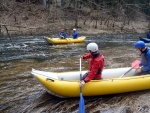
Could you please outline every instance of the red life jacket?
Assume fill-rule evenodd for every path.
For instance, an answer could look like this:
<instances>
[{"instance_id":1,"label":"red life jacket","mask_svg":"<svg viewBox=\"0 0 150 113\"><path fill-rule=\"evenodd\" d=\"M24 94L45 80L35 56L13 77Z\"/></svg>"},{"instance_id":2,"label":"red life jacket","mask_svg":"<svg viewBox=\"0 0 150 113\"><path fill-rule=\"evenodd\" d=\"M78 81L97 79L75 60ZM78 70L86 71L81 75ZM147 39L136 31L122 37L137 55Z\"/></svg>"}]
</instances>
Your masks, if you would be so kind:
<instances>
[{"instance_id":1,"label":"red life jacket","mask_svg":"<svg viewBox=\"0 0 150 113\"><path fill-rule=\"evenodd\" d=\"M90 59L89 66L89 72L85 79L83 80L86 82L88 82L93 79L98 79L96 80L101 79L102 74L101 74L103 70L104 64L104 56L103 55L98 53L95 57L90 53L90 54L85 55L84 54L83 59Z\"/></svg>"}]
</instances>

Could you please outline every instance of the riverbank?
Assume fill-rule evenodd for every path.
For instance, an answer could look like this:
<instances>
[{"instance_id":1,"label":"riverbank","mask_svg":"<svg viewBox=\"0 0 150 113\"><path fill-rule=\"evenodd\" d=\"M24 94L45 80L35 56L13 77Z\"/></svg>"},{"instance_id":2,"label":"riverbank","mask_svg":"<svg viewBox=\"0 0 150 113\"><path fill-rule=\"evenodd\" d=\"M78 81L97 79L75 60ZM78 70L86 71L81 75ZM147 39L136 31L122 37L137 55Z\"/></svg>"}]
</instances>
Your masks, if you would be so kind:
<instances>
[{"instance_id":1,"label":"riverbank","mask_svg":"<svg viewBox=\"0 0 150 113\"><path fill-rule=\"evenodd\" d=\"M1 22L0 23L1 27L0 32L3 35L33 35L31 34L37 35L41 34L54 35L58 34L59 31L63 28L65 28L66 32L70 35L71 34L75 24L74 20L65 20L65 21L58 17L56 18L54 14L52 15L54 16L49 17L49 11L45 10L42 5L21 3L14 2L10 2L8 3L3 5L0 18ZM93 34L99 34L104 33L108 34L129 33L145 33L149 31L149 23L150 22L146 21L145 17L141 15L137 20L133 21L132 20L112 21L115 18L111 18L107 20L96 20L91 18L79 16L78 19L78 25L77 29L80 35L81 34L88 34L86 35ZM56 13L60 12L59 8ZM107 16L109 15L105 15L103 16ZM85 18L87 18L86 20L85 22ZM118 17L121 18L123 17Z\"/></svg>"}]
</instances>

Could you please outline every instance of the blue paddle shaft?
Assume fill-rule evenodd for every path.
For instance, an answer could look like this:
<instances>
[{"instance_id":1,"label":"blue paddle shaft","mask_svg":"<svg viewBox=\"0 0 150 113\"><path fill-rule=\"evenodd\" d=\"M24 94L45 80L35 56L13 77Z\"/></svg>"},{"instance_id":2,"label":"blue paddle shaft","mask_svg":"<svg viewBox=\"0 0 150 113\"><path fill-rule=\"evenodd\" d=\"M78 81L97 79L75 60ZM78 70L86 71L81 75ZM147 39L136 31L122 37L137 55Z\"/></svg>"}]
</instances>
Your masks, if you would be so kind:
<instances>
[{"instance_id":1,"label":"blue paddle shaft","mask_svg":"<svg viewBox=\"0 0 150 113\"><path fill-rule=\"evenodd\" d=\"M79 113L85 113L84 99L82 95L82 87L80 85L80 96L79 109ZM81 57L80 59L80 82L82 78L81 65Z\"/></svg>"}]
</instances>

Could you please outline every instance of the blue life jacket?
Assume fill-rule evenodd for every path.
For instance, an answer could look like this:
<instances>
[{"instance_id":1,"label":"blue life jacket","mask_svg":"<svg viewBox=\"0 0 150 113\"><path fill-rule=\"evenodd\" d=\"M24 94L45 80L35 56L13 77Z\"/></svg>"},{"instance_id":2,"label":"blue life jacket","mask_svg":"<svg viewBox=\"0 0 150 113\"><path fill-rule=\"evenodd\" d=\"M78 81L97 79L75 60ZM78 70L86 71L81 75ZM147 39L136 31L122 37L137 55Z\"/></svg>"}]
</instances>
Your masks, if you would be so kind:
<instances>
[{"instance_id":1,"label":"blue life jacket","mask_svg":"<svg viewBox=\"0 0 150 113\"><path fill-rule=\"evenodd\" d=\"M74 39L77 39L78 37L78 32L76 30L72 35Z\"/></svg>"},{"instance_id":2,"label":"blue life jacket","mask_svg":"<svg viewBox=\"0 0 150 113\"><path fill-rule=\"evenodd\" d=\"M150 71L150 48L145 48L147 49L143 52L141 52L141 61L140 65L143 66L142 69L142 71L147 72L145 71Z\"/></svg>"},{"instance_id":3,"label":"blue life jacket","mask_svg":"<svg viewBox=\"0 0 150 113\"><path fill-rule=\"evenodd\" d=\"M59 35L65 37L63 38L68 38L68 34L67 36L66 32L59 32Z\"/></svg>"}]
</instances>

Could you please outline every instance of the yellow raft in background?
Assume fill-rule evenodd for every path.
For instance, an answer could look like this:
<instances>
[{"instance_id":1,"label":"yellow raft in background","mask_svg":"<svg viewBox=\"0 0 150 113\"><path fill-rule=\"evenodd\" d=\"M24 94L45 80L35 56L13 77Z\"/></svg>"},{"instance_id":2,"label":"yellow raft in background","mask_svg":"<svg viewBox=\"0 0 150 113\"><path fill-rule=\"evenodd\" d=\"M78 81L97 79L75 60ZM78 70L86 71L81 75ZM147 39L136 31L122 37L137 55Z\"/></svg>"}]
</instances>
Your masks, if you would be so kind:
<instances>
[{"instance_id":1,"label":"yellow raft in background","mask_svg":"<svg viewBox=\"0 0 150 113\"><path fill-rule=\"evenodd\" d=\"M46 40L52 44L64 44L75 43L79 43L83 42L86 38L85 36L81 36L81 37L76 38L78 39L69 38L63 39L59 38L55 38L45 37Z\"/></svg>"},{"instance_id":2,"label":"yellow raft in background","mask_svg":"<svg viewBox=\"0 0 150 113\"><path fill-rule=\"evenodd\" d=\"M97 96L102 95L115 94L128 92L137 91L143 90L150 89L150 74L138 76L133 76L135 71L135 69L133 69L128 73L122 77L120 78L123 74L127 72L130 68L116 68L114 69L104 69L102 78L104 79L100 80L93 80L87 83L83 86L82 91L83 96ZM32 68L32 72L31 72L35 77L44 87L50 94L60 97L79 97L80 91L79 83L80 77L80 72L76 71L77 72L67 72L57 73L41 71L33 69ZM82 76L85 72L86 74L86 71L82 71Z\"/></svg>"}]
</instances>

